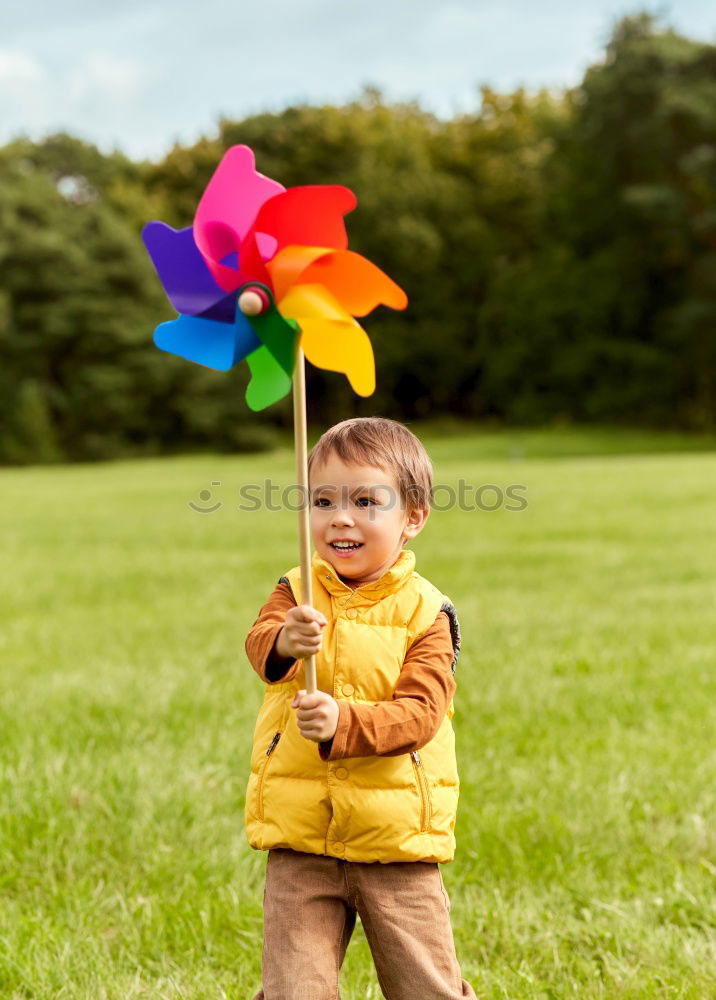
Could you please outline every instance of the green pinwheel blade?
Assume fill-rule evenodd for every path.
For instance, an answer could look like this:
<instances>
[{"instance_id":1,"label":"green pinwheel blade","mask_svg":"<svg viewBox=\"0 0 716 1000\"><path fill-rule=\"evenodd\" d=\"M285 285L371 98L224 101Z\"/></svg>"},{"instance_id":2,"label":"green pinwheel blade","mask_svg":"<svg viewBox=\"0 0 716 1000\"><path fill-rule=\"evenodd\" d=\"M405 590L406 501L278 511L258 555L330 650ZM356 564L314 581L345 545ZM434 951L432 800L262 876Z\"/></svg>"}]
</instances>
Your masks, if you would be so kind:
<instances>
[{"instance_id":1,"label":"green pinwheel blade","mask_svg":"<svg viewBox=\"0 0 716 1000\"><path fill-rule=\"evenodd\" d=\"M261 346L246 357L252 376L246 391L246 401L249 408L255 411L261 410L283 398L291 390L292 378L277 361L267 346Z\"/></svg>"},{"instance_id":2,"label":"green pinwheel blade","mask_svg":"<svg viewBox=\"0 0 716 1000\"><path fill-rule=\"evenodd\" d=\"M276 307L272 294L266 286L258 286L263 288L269 298L269 307L262 315L246 317L254 332L278 363L287 375L292 376L295 364L300 333L300 328L294 320L284 318Z\"/></svg>"}]
</instances>

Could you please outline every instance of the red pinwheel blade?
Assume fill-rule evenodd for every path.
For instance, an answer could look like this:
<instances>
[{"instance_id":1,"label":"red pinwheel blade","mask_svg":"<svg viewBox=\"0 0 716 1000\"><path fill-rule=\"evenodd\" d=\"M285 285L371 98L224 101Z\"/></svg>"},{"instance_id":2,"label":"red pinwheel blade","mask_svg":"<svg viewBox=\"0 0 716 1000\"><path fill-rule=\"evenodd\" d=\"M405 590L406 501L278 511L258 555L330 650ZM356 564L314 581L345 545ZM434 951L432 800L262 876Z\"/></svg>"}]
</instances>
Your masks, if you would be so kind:
<instances>
[{"instance_id":1,"label":"red pinwheel blade","mask_svg":"<svg viewBox=\"0 0 716 1000\"><path fill-rule=\"evenodd\" d=\"M357 203L355 196L349 189L341 186L305 186L291 188L269 199L259 210L252 230L258 234L268 234L277 240L277 250L292 244L298 245L342 249L347 249L348 241L343 217L355 208Z\"/></svg>"}]
</instances>

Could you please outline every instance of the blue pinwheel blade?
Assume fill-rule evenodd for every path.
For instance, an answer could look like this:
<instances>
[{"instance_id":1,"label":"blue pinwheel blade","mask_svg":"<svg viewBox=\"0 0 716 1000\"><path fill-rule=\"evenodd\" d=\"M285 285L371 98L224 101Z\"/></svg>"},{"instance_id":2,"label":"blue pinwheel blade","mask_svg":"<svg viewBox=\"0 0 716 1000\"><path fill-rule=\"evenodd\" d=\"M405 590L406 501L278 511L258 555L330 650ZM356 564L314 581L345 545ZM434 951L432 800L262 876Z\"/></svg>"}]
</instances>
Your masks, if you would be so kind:
<instances>
[{"instance_id":1,"label":"blue pinwheel blade","mask_svg":"<svg viewBox=\"0 0 716 1000\"><path fill-rule=\"evenodd\" d=\"M228 371L238 362L261 346L261 342L242 313L237 310L235 323L231 324L198 317L181 315L175 320L161 324L155 329L154 339L156 346L166 352L211 369L224 372Z\"/></svg>"}]
</instances>

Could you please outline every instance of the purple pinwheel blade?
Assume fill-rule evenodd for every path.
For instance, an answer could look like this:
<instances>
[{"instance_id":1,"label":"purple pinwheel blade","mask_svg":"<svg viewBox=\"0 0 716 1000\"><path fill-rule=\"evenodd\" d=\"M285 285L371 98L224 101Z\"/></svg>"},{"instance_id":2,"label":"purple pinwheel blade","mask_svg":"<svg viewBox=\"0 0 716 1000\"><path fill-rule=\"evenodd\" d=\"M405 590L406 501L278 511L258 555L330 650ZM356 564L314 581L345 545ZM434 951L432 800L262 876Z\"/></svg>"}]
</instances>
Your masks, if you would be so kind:
<instances>
[{"instance_id":1,"label":"purple pinwheel blade","mask_svg":"<svg viewBox=\"0 0 716 1000\"><path fill-rule=\"evenodd\" d=\"M236 309L236 322L230 324L197 317L180 315L177 320L161 324L155 330L154 339L156 346L169 353L211 369L224 372L229 371L236 363L261 346L261 342L242 313Z\"/></svg>"},{"instance_id":2,"label":"purple pinwheel blade","mask_svg":"<svg viewBox=\"0 0 716 1000\"><path fill-rule=\"evenodd\" d=\"M221 301L227 298L227 293L218 286L195 243L192 227L178 230L158 221L146 224L141 235L170 302L179 313L190 316L202 315L229 323L233 322L235 307L235 296L225 306Z\"/></svg>"},{"instance_id":3,"label":"purple pinwheel blade","mask_svg":"<svg viewBox=\"0 0 716 1000\"><path fill-rule=\"evenodd\" d=\"M233 324L236 310L237 297L235 293L230 293L219 300L208 309L200 314L200 317L210 320L214 320L226 324Z\"/></svg>"}]
</instances>

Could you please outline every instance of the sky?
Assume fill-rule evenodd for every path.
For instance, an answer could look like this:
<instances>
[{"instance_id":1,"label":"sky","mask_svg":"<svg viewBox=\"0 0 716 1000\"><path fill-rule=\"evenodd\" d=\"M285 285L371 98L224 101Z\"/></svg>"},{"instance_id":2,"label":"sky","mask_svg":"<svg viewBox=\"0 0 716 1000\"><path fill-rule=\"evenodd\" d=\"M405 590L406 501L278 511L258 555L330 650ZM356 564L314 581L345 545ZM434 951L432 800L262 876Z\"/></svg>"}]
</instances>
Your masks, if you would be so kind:
<instances>
[{"instance_id":1,"label":"sky","mask_svg":"<svg viewBox=\"0 0 716 1000\"><path fill-rule=\"evenodd\" d=\"M445 117L477 108L481 83L499 90L557 88L578 84L586 67L599 60L613 24L620 16L645 8L660 14L681 33L716 43L716 4L711 0L675 0L658 4L623 0L253 0L47 0L2 0L0 7L0 144L22 133L36 139L61 129L93 142L106 151L117 148L136 158L160 158L175 142L188 143L215 132L219 117L237 119L262 110L278 110L295 103L342 103L358 96L364 85L378 86L389 100L418 99L425 108Z\"/></svg>"}]
</instances>

